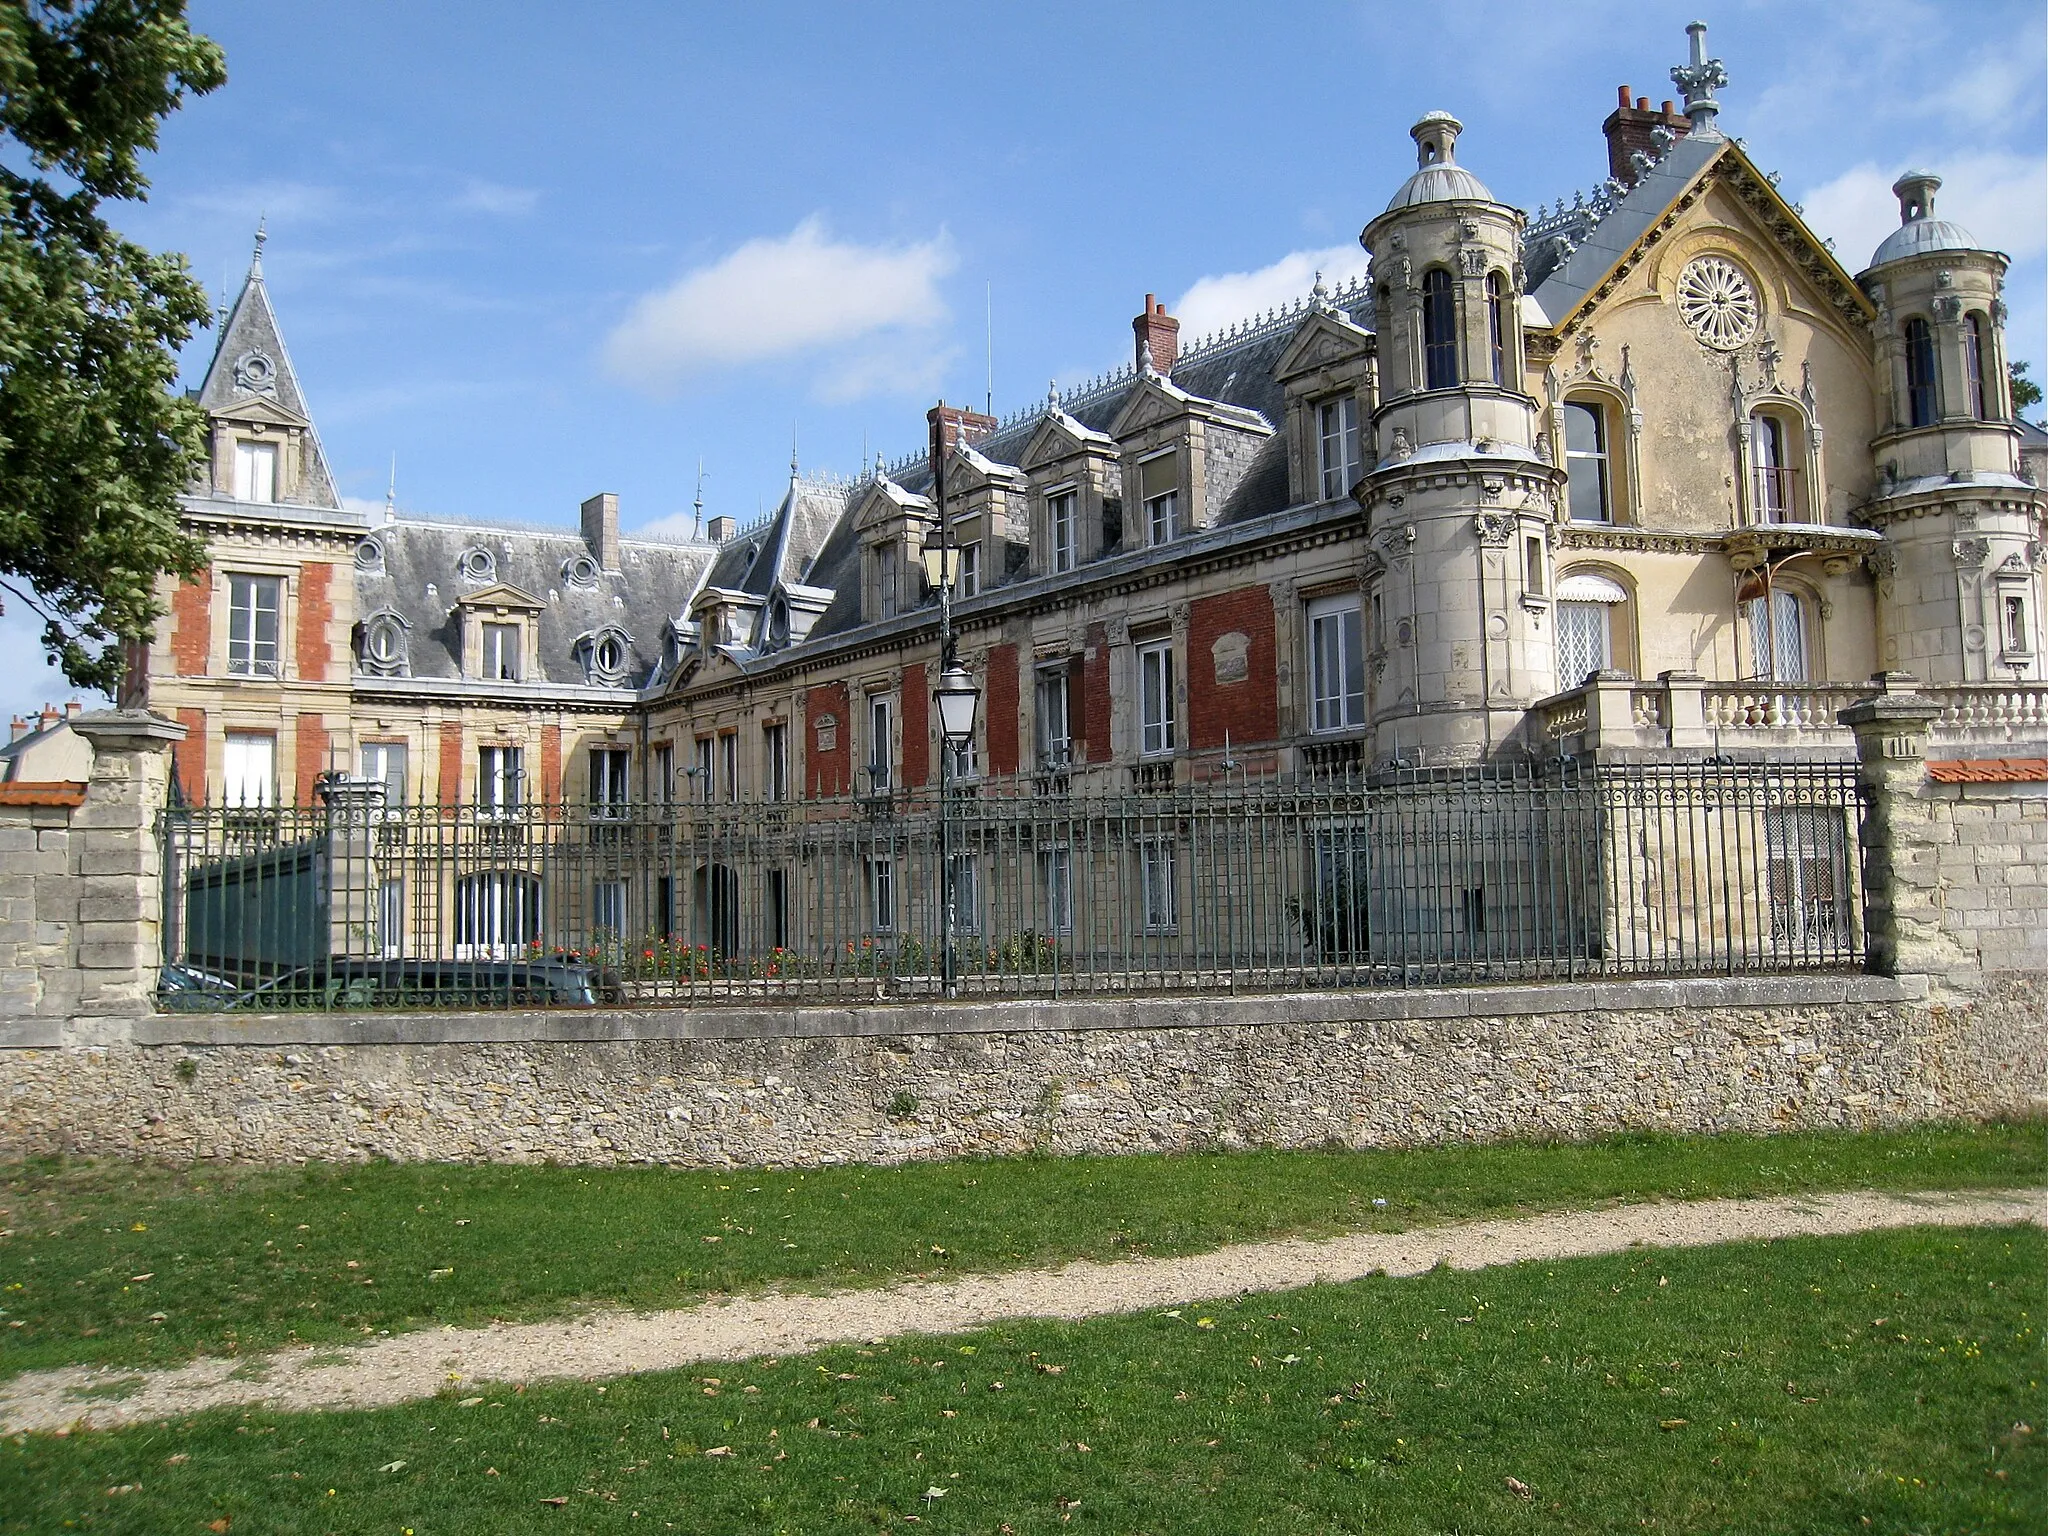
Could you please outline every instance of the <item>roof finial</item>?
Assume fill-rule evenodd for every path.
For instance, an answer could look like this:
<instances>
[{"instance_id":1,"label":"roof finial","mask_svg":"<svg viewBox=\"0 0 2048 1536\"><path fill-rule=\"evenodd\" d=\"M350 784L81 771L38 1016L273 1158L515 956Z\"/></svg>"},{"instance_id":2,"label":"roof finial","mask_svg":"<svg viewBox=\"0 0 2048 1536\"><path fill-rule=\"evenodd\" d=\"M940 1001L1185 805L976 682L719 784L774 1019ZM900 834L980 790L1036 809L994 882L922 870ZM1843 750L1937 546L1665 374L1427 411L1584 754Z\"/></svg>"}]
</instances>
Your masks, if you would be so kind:
<instances>
[{"instance_id":1,"label":"roof finial","mask_svg":"<svg viewBox=\"0 0 2048 1536\"><path fill-rule=\"evenodd\" d=\"M887 480L883 452L879 448L875 454L873 476L877 483Z\"/></svg>"},{"instance_id":2,"label":"roof finial","mask_svg":"<svg viewBox=\"0 0 2048 1536\"><path fill-rule=\"evenodd\" d=\"M1138 361L1138 372L1143 376L1150 377L1155 375L1155 367L1148 338L1140 338Z\"/></svg>"},{"instance_id":3,"label":"roof finial","mask_svg":"<svg viewBox=\"0 0 2048 1536\"><path fill-rule=\"evenodd\" d=\"M1714 88L1728 84L1728 76L1722 60L1708 57L1706 51L1707 24L1696 20L1687 27L1690 44L1688 65L1671 68L1670 77L1684 94L1684 110L1691 123L1689 131L1691 137L1715 139L1722 137L1716 125L1718 104L1713 95Z\"/></svg>"},{"instance_id":4,"label":"roof finial","mask_svg":"<svg viewBox=\"0 0 2048 1536\"><path fill-rule=\"evenodd\" d=\"M391 456L390 470L385 507L385 523L390 524L396 521L395 503L396 457L395 452Z\"/></svg>"},{"instance_id":5,"label":"roof finial","mask_svg":"<svg viewBox=\"0 0 2048 1536\"><path fill-rule=\"evenodd\" d=\"M259 224L254 237L254 245L250 274L252 278L260 278L262 270L261 266L264 247L267 240L267 215L259 215Z\"/></svg>"},{"instance_id":6,"label":"roof finial","mask_svg":"<svg viewBox=\"0 0 2048 1536\"><path fill-rule=\"evenodd\" d=\"M701 539L703 535L703 492L704 472L703 461L700 454L697 469L696 487L693 505L693 537Z\"/></svg>"},{"instance_id":7,"label":"roof finial","mask_svg":"<svg viewBox=\"0 0 2048 1536\"><path fill-rule=\"evenodd\" d=\"M1046 408L1049 413L1056 413L1060 407L1060 401L1059 390L1056 378L1048 380L1048 392L1046 402Z\"/></svg>"}]
</instances>

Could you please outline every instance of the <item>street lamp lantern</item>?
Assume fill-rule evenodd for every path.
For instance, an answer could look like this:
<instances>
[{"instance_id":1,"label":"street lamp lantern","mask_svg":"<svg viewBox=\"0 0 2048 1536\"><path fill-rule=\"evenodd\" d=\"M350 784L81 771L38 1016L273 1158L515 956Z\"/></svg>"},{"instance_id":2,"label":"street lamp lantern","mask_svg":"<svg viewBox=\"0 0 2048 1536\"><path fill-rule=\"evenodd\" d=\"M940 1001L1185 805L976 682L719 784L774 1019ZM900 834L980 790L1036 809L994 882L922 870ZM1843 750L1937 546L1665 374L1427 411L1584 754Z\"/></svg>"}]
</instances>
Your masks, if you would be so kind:
<instances>
[{"instance_id":1,"label":"street lamp lantern","mask_svg":"<svg viewBox=\"0 0 2048 1536\"><path fill-rule=\"evenodd\" d=\"M928 584L933 591L950 592L958 580L961 558L960 548L943 539L937 543L925 543L922 550L922 561Z\"/></svg>"},{"instance_id":2,"label":"street lamp lantern","mask_svg":"<svg viewBox=\"0 0 2048 1536\"><path fill-rule=\"evenodd\" d=\"M956 745L973 737L981 691L968 671L955 663L941 674L934 692L934 701L938 711L941 733L949 744Z\"/></svg>"}]
</instances>

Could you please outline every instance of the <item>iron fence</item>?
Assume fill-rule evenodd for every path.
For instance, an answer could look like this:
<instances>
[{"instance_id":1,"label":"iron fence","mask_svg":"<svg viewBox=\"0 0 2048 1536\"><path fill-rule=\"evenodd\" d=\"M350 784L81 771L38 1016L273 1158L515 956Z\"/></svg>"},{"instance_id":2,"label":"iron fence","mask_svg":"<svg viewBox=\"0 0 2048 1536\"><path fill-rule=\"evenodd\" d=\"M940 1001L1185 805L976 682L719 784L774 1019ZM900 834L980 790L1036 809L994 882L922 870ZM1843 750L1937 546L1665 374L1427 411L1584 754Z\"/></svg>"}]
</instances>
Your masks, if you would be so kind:
<instances>
[{"instance_id":1,"label":"iron fence","mask_svg":"<svg viewBox=\"0 0 2048 1536\"><path fill-rule=\"evenodd\" d=\"M380 786L337 783L321 808L174 807L162 820L167 957L188 1008L588 1002L652 1003L931 997L946 988L949 925L955 990L966 997L1439 985L1514 980L1859 968L1862 958L1857 789L1847 764L1712 762L1598 768L1566 762L1520 771L1260 779L1101 794L1056 777L968 784L944 803L931 790L774 804L384 806Z\"/></svg>"}]
</instances>

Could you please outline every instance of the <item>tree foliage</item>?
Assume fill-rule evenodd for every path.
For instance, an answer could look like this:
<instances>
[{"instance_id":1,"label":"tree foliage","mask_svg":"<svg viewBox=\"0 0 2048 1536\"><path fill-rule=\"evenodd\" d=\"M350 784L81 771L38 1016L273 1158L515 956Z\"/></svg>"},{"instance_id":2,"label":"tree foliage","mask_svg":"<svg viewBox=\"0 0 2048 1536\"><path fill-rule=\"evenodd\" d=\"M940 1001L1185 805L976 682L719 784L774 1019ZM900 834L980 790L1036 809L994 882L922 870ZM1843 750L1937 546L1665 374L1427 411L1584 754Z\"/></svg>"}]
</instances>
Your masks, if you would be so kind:
<instances>
[{"instance_id":1,"label":"tree foliage","mask_svg":"<svg viewBox=\"0 0 2048 1536\"><path fill-rule=\"evenodd\" d=\"M2015 414L2020 415L2042 403L2043 393L2042 386L2029 378L2029 363L2023 359L2009 364L2010 394Z\"/></svg>"},{"instance_id":2,"label":"tree foliage","mask_svg":"<svg viewBox=\"0 0 2048 1536\"><path fill-rule=\"evenodd\" d=\"M156 147L159 122L189 94L204 94L226 80L222 51L186 25L184 0L0 0L0 571L16 579L0 584L44 617L44 644L73 684L112 692L122 676L125 642L146 637L160 613L155 584L162 573L192 574L204 549L179 528L177 497L204 461L205 425L200 407L174 392L178 348L209 318L206 296L179 255L158 255L120 237L101 216L102 201L145 198L142 156Z\"/></svg>"}]
</instances>

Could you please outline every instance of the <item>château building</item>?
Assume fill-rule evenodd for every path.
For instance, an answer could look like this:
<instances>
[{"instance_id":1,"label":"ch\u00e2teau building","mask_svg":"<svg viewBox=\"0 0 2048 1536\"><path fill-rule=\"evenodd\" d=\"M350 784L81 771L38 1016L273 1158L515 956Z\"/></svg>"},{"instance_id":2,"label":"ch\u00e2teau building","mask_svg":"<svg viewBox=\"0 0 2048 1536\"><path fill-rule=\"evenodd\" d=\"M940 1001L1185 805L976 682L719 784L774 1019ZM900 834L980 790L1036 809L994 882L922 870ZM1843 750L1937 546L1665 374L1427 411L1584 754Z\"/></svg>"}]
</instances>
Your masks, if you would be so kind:
<instances>
[{"instance_id":1,"label":"ch\u00e2teau building","mask_svg":"<svg viewBox=\"0 0 2048 1536\"><path fill-rule=\"evenodd\" d=\"M1531 212L1498 200L1452 115L1433 111L1412 128L1416 169L1360 204L1370 274L1184 344L1178 321L1148 295L1122 368L999 418L942 406L904 432L914 451L843 480L792 469L779 506L746 528L714 517L696 539L624 534L615 496L592 496L575 528L343 508L264 283L260 246L198 395L211 420L211 470L183 504L209 555L199 580L165 588L168 615L131 690L187 727L176 775L189 800L305 803L330 769L385 782L389 801L415 804L799 799L923 786L937 778L937 607L920 556L944 520L962 555L953 613L960 659L983 688L978 731L954 769L1121 790L1250 775L1624 754L1851 751L1834 715L1883 673L1908 672L1946 708L1936 734L1981 757L2048 736L2042 657L2048 437L2017 420L2008 395L2003 257L1936 212L1938 175L1899 177L1900 226L1852 272L1719 122L1724 72L1696 26L1676 105L1622 91L1604 125L1610 178ZM927 434L946 456L939 501Z\"/></svg>"}]
</instances>

